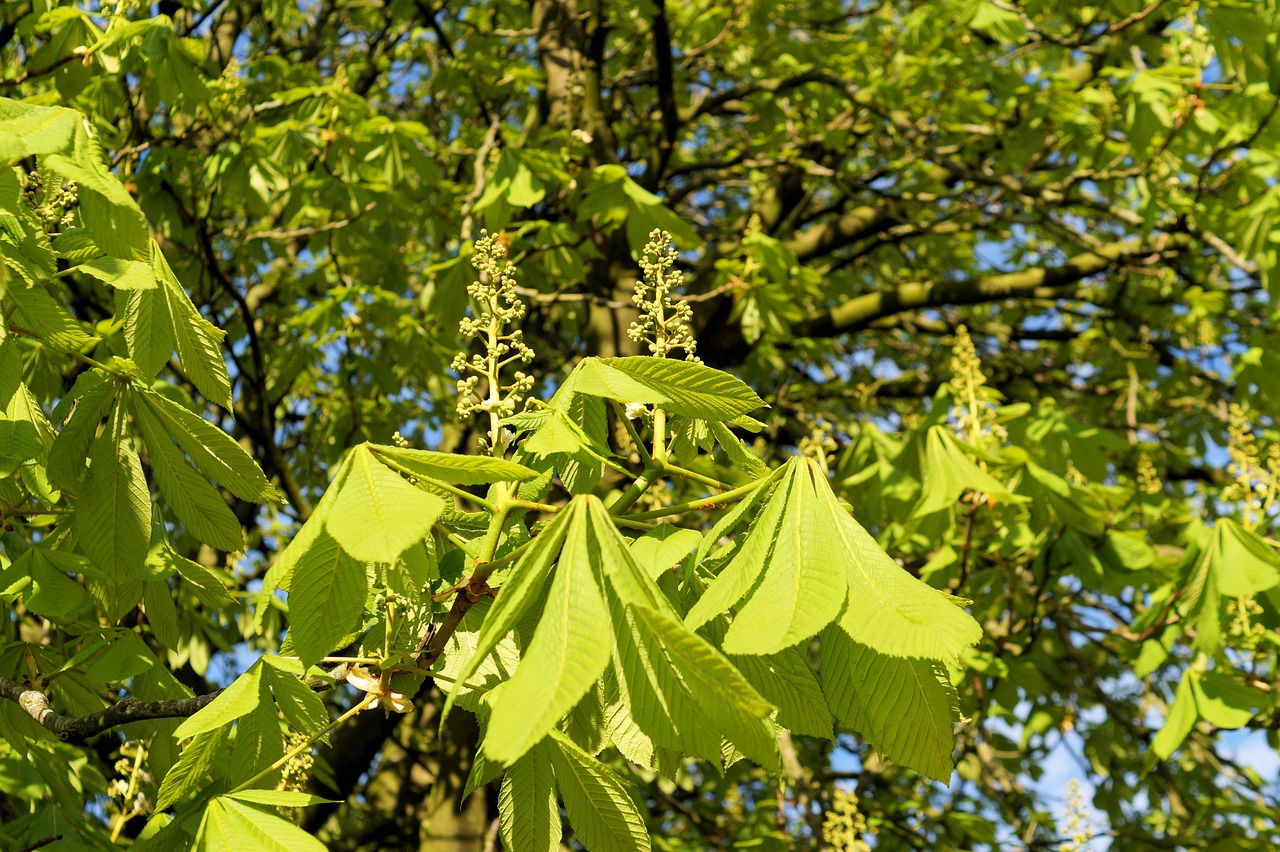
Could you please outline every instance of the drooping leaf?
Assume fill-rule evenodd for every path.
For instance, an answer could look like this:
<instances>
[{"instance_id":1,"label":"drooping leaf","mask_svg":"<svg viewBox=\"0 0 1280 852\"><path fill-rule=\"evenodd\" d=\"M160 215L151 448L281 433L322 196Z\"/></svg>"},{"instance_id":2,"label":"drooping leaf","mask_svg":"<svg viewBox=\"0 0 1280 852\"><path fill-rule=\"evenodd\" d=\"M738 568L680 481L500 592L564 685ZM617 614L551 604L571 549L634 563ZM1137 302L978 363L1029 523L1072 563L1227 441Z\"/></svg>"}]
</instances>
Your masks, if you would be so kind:
<instances>
[{"instance_id":1,"label":"drooping leaf","mask_svg":"<svg viewBox=\"0 0 1280 852\"><path fill-rule=\"evenodd\" d=\"M942 668L933 661L888 656L849 639L843 631L833 626L824 631L821 640L821 678L823 691L832 710L843 724L862 734L885 757L936 780L946 782L951 777L954 742L954 723L958 713L956 694Z\"/></svg>"},{"instance_id":2,"label":"drooping leaf","mask_svg":"<svg viewBox=\"0 0 1280 852\"><path fill-rule=\"evenodd\" d=\"M442 715L446 716L456 700L460 685L467 684L498 645L514 627L542 588L562 548L568 526L566 514L562 513L540 533L513 567L508 578L499 588L494 602L489 608L472 654L461 668L451 685Z\"/></svg>"},{"instance_id":3,"label":"drooping leaf","mask_svg":"<svg viewBox=\"0 0 1280 852\"><path fill-rule=\"evenodd\" d=\"M534 852L554 852L560 848L561 830L560 810L555 793L555 782L550 750L556 747L545 741L534 746L520 759L506 770L498 796L499 827L503 843L506 849Z\"/></svg>"},{"instance_id":4,"label":"drooping leaf","mask_svg":"<svg viewBox=\"0 0 1280 852\"><path fill-rule=\"evenodd\" d=\"M489 729L483 745L488 757L505 764L512 763L549 732L554 724L572 708L601 675L609 659L610 649L599 637L610 635L610 619L593 565L587 523L581 511L564 510L553 523L568 522L564 542L536 631L513 677L493 691Z\"/></svg>"},{"instance_id":5,"label":"drooping leaf","mask_svg":"<svg viewBox=\"0 0 1280 852\"><path fill-rule=\"evenodd\" d=\"M150 496L138 456L127 433L127 421L122 407L117 407L110 428L93 442L90 470L76 508L76 529L81 549L106 576L109 583L119 583L140 578L148 552L151 528Z\"/></svg>"},{"instance_id":6,"label":"drooping leaf","mask_svg":"<svg viewBox=\"0 0 1280 852\"><path fill-rule=\"evenodd\" d=\"M261 503L279 501L279 494L267 479L258 465L242 446L220 429L172 400L151 391L140 391L137 397L157 418L169 435L173 437L199 471L241 499Z\"/></svg>"},{"instance_id":7,"label":"drooping leaf","mask_svg":"<svg viewBox=\"0 0 1280 852\"><path fill-rule=\"evenodd\" d=\"M651 847L644 820L618 777L562 734L553 731L548 747L557 782L575 838L590 852L648 852Z\"/></svg>"},{"instance_id":8,"label":"drooping leaf","mask_svg":"<svg viewBox=\"0 0 1280 852\"><path fill-rule=\"evenodd\" d=\"M130 407L141 430L150 456L152 471L159 490L180 521L197 540L224 551L235 551L244 547L244 537L239 521L223 498L208 481L187 464L181 452L166 432L164 426L146 405L134 404Z\"/></svg>"},{"instance_id":9,"label":"drooping leaf","mask_svg":"<svg viewBox=\"0 0 1280 852\"><path fill-rule=\"evenodd\" d=\"M229 739L230 727L215 728L196 736L186 747L178 760L165 776L157 795L156 805L157 809L169 808L195 790L225 755L224 750Z\"/></svg>"},{"instance_id":10,"label":"drooping leaf","mask_svg":"<svg viewBox=\"0 0 1280 852\"><path fill-rule=\"evenodd\" d=\"M231 383L220 348L224 332L202 317L173 273L162 253L157 250L152 256L154 273L166 297L166 309L171 322L178 355L184 370L198 390L209 399L228 410L232 408Z\"/></svg>"}]
</instances>

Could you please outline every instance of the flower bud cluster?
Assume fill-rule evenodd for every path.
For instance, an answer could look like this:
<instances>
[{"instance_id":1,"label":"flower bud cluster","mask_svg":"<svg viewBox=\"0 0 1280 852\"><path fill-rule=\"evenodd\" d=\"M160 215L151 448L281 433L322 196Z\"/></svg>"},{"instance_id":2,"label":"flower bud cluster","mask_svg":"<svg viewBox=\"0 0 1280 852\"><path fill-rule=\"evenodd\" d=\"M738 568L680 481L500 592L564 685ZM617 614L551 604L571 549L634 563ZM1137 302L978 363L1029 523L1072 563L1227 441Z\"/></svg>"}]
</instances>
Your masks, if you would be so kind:
<instances>
[{"instance_id":1,"label":"flower bud cluster","mask_svg":"<svg viewBox=\"0 0 1280 852\"><path fill-rule=\"evenodd\" d=\"M633 301L640 310L640 318L629 327L628 336L638 343L647 343L649 352L656 357L667 357L672 350L681 349L686 353L686 360L695 361L696 342L691 331L692 309L686 301L672 301L671 293L684 285L683 273L674 268L678 256L669 233L655 229L649 236L641 261L643 277L636 285Z\"/></svg>"},{"instance_id":2,"label":"flower bud cluster","mask_svg":"<svg viewBox=\"0 0 1280 852\"><path fill-rule=\"evenodd\" d=\"M526 306L516 293L515 266L506 261L507 250L505 242L484 232L476 243L472 261L480 276L467 289L477 309L476 316L464 318L460 323L460 333L469 340L479 339L483 352L470 354L461 351L454 359L451 368L460 375L456 385L459 396L457 411L459 417L464 418L478 411L488 414L491 422L490 444L497 447L499 436L498 422L503 418L514 414L519 403L528 395L534 384L533 377L520 370L513 371L510 381L504 382L501 374L505 368L517 363L526 364L533 360L535 353L524 341L522 329L507 330L508 326L521 320L525 316Z\"/></svg>"},{"instance_id":3,"label":"flower bud cluster","mask_svg":"<svg viewBox=\"0 0 1280 852\"><path fill-rule=\"evenodd\" d=\"M50 195L46 192L42 177L38 171L33 170L27 174L22 191L22 199L36 214L46 231L52 233L58 230L73 227L75 223L74 210L79 207L78 186L74 181L64 180L57 191Z\"/></svg>"}]
</instances>

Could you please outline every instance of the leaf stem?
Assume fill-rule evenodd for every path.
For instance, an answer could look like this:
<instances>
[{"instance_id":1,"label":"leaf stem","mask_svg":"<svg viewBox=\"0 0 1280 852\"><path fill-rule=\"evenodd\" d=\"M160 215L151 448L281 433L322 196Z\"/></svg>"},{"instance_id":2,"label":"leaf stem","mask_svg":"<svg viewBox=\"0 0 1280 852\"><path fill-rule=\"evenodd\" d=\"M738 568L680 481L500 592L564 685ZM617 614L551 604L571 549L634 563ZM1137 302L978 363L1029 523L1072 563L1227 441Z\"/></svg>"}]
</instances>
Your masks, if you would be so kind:
<instances>
[{"instance_id":1,"label":"leaf stem","mask_svg":"<svg viewBox=\"0 0 1280 852\"><path fill-rule=\"evenodd\" d=\"M630 419L626 414L625 407L615 400L609 399L611 404L637 450L642 462L645 467L653 466L653 460L644 442Z\"/></svg>"},{"instance_id":2,"label":"leaf stem","mask_svg":"<svg viewBox=\"0 0 1280 852\"><path fill-rule=\"evenodd\" d=\"M762 480L757 480L745 485L737 487L723 493L678 504L674 504L661 509L618 517L616 520L620 523L625 520L632 522L678 514L699 510L725 503L738 501L746 497L757 488Z\"/></svg>"}]
</instances>

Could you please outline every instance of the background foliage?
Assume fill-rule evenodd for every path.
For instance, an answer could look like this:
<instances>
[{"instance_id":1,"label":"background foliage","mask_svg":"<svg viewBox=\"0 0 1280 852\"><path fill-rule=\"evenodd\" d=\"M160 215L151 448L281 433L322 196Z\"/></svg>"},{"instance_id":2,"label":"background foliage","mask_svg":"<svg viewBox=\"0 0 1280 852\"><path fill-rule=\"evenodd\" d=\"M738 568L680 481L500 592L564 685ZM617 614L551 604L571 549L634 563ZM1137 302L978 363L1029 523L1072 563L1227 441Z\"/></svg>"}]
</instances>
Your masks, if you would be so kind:
<instances>
[{"instance_id":1,"label":"background foliage","mask_svg":"<svg viewBox=\"0 0 1280 852\"><path fill-rule=\"evenodd\" d=\"M486 227L511 245L536 396L547 400L582 358L640 355L628 333L642 248L655 227L674 236L702 361L738 376L768 404L750 447L779 475L798 478L797 448L829 460L831 489L908 573L971 601L983 638L950 668L961 716L950 785L884 760L894 732L848 717L835 744L791 723L776 768L741 760L721 774L702 761L667 779L610 750L614 775L565 736L536 746L532 763L636 797L659 848L856 848L1081 848L1096 833L1122 848L1270 849L1276 845L1280 567L1270 529L1280 485L1274 308L1280 8L1272 1L654 3L196 2L4 5L0 20L0 206L5 324L0 329L1 592L11 604L0 655L0 841L17 850L60 835L65 849L127 841L160 827L164 779L181 770L197 791L211 769L245 782L264 766L281 725L312 733L375 693L345 687L313 694L289 660L333 649L279 648L287 617L267 573L350 468L405 437L413 448L475 453L490 424L455 418L457 330L469 303L472 242ZM294 794L220 797L202 813L210 837L284 815L331 848L480 849L495 842L502 781L482 786L458 809L479 736L470 712L440 717L443 685L426 684L408 715L362 712L335 728L300 775L322 802ZM22 688L45 688L60 719L84 719L124 693L146 702L209 694L235 679L234 693L188 717L101 728L83 745L54 740ZM719 450L694 472L738 485L761 473ZM1042 774L1066 754L1089 794L1065 816L1062 776ZM647 510L707 495L705 482L672 476ZM614 500L630 481L606 465L583 489ZM357 589L317 586L338 604L386 613ZM387 529L422 522L429 493L421 494ZM625 446L624 418L612 415L595 439ZM602 849L569 807L569 837ZM441 582L462 576L462 560L436 565ZM562 516L593 516L589 497Z\"/></svg>"}]
</instances>

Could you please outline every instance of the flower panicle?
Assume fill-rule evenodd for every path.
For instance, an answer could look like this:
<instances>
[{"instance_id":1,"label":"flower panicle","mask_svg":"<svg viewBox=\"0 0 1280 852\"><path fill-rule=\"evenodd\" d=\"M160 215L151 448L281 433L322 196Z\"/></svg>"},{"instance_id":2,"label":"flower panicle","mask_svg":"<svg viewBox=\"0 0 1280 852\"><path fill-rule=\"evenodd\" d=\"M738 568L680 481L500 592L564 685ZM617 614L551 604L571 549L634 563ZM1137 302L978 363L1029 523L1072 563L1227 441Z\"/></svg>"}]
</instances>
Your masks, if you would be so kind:
<instances>
[{"instance_id":1,"label":"flower panicle","mask_svg":"<svg viewBox=\"0 0 1280 852\"><path fill-rule=\"evenodd\" d=\"M640 317L628 328L628 336L637 343L646 344L651 355L666 358L676 349L684 350L686 361L699 361L696 355L696 342L691 329L692 309L687 301L672 298L672 293L681 290L684 285L683 273L674 268L679 255L672 243L672 236L666 231L656 229L650 233L641 258L642 279L636 284L633 302L640 310Z\"/></svg>"},{"instance_id":2,"label":"flower panicle","mask_svg":"<svg viewBox=\"0 0 1280 852\"><path fill-rule=\"evenodd\" d=\"M460 334L469 341L479 340L480 352L458 352L450 368L459 375L456 386L459 397L456 410L459 418L465 418L478 411L490 417L490 445L496 449L499 443L501 419L512 415L533 388L534 378L521 370L511 371L509 380L502 375L510 366L528 364L536 355L524 341L522 329L509 327L523 319L528 309L517 293L514 264L508 261L505 239L484 231L475 244L472 262L479 275L468 288L475 310L473 315L462 319L459 326Z\"/></svg>"}]
</instances>

